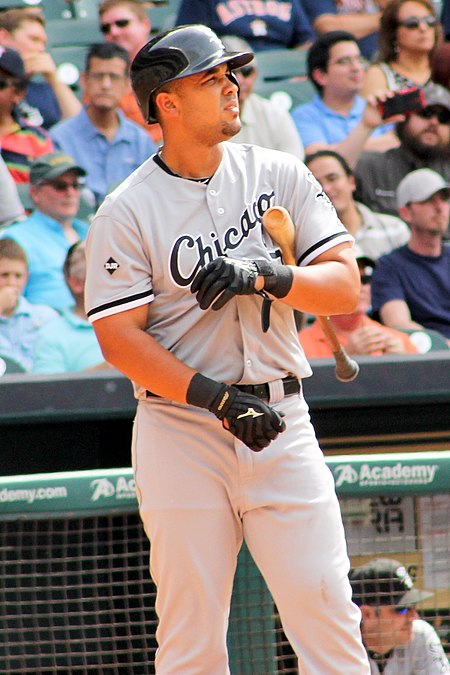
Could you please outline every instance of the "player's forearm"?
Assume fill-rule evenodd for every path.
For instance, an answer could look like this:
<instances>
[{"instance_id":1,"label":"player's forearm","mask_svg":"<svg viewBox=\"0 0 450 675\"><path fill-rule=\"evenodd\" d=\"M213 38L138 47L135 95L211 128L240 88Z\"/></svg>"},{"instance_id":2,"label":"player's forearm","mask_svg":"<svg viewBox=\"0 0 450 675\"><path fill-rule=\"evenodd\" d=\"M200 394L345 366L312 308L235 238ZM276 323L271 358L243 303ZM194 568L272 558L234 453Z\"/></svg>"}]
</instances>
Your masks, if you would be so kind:
<instances>
[{"instance_id":1,"label":"player's forearm","mask_svg":"<svg viewBox=\"0 0 450 675\"><path fill-rule=\"evenodd\" d=\"M186 393L190 382L196 371L186 365L142 329L134 326L121 326L121 320L113 316L98 320L93 325L105 359L110 364L119 370L132 381L160 396L182 403L186 403Z\"/></svg>"},{"instance_id":2,"label":"player's forearm","mask_svg":"<svg viewBox=\"0 0 450 675\"><path fill-rule=\"evenodd\" d=\"M381 12L376 12L372 14L325 14L317 18L314 22L314 28L317 33L320 34L336 30L341 30L350 31L358 39L363 38L379 30Z\"/></svg>"},{"instance_id":3,"label":"player's forearm","mask_svg":"<svg viewBox=\"0 0 450 675\"><path fill-rule=\"evenodd\" d=\"M348 314L353 312L358 304L360 283L356 265L344 257L339 261L325 262L304 267L293 267L294 278L291 290L283 301L299 311L311 314L327 316L337 314Z\"/></svg>"}]
</instances>

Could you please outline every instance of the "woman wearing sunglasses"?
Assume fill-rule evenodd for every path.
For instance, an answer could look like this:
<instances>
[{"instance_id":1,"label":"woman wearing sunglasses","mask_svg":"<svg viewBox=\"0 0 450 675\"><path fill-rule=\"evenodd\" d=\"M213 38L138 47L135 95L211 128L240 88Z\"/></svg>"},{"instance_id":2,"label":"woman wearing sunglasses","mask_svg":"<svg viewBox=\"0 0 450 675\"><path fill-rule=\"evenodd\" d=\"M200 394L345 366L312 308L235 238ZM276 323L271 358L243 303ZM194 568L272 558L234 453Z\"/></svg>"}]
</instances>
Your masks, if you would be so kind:
<instances>
[{"instance_id":1,"label":"woman wearing sunglasses","mask_svg":"<svg viewBox=\"0 0 450 675\"><path fill-rule=\"evenodd\" d=\"M365 97L379 90L397 90L426 85L430 81L431 71L430 61L434 49L438 43L441 30L432 2L428 0L391 0L386 7L382 14L379 37L379 52L377 62L370 66L366 74L362 95Z\"/></svg>"}]
</instances>

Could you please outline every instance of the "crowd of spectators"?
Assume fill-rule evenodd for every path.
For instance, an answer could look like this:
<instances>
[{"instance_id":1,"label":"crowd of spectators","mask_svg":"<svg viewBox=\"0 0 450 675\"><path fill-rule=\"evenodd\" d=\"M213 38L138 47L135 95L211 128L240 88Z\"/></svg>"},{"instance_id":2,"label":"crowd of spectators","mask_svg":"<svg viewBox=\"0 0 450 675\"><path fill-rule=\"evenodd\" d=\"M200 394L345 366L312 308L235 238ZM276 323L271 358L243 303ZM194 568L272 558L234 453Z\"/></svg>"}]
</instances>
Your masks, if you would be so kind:
<instances>
[{"instance_id":1,"label":"crowd of spectators","mask_svg":"<svg viewBox=\"0 0 450 675\"><path fill-rule=\"evenodd\" d=\"M235 73L239 84L242 129L232 142L252 143L294 154L305 162L355 241L355 250L361 278L361 301L354 314L332 318L335 330L352 354L416 353L426 349L412 335L419 330L436 337L440 349L450 348L450 263L449 254L450 107L450 29L447 5L425 0L362 0L358 2L326 0L256 3L180 0L171 25L206 23L218 33L229 51L256 51L254 61ZM46 7L0 11L0 355L16 360L23 371L62 372L107 367L84 312L84 241L92 215L107 195L164 143L159 125L145 123L129 83L130 62L153 33L147 4L138 0L104 0L98 3L98 26L104 40L87 46L80 94L62 81L47 41ZM257 93L259 52L290 49L304 52L309 79L317 93L290 112ZM309 358L332 356L315 317L303 317L298 336ZM400 89L420 87L425 107L384 118L380 106ZM67 19L67 41L70 45L70 23Z\"/></svg>"}]
</instances>

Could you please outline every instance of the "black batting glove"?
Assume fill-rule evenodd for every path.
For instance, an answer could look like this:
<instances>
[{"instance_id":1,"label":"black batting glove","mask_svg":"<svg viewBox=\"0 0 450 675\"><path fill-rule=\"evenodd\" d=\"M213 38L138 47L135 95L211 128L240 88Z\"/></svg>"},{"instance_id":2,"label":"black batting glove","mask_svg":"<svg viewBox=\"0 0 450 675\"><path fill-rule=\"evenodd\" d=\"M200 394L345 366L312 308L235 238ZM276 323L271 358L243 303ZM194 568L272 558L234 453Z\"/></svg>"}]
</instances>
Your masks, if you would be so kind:
<instances>
[{"instance_id":1,"label":"black batting glove","mask_svg":"<svg viewBox=\"0 0 450 675\"><path fill-rule=\"evenodd\" d=\"M223 257L219 257L210 262L198 272L191 286L191 292L195 294L201 309L205 310L211 306L214 311L222 308L234 295L248 295L256 292L255 285L258 273L255 263L247 260L236 260Z\"/></svg>"},{"instance_id":2,"label":"black batting glove","mask_svg":"<svg viewBox=\"0 0 450 675\"><path fill-rule=\"evenodd\" d=\"M264 279L264 290L279 298L284 297L289 291L292 285L293 276L290 268L264 260L236 260L224 257L219 257L209 263L197 273L191 286L191 293L197 293L196 297L201 309L205 310L212 306L212 310L219 310L232 298L236 295L245 295L262 292L255 288L256 279L260 274Z\"/></svg>"},{"instance_id":3,"label":"black batting glove","mask_svg":"<svg viewBox=\"0 0 450 675\"><path fill-rule=\"evenodd\" d=\"M222 384L197 373L192 379L187 392L187 402L193 405L206 408L216 415L222 422L223 427L255 452L259 452L270 444L286 427L281 414L255 396L242 392L235 387Z\"/></svg>"}]
</instances>

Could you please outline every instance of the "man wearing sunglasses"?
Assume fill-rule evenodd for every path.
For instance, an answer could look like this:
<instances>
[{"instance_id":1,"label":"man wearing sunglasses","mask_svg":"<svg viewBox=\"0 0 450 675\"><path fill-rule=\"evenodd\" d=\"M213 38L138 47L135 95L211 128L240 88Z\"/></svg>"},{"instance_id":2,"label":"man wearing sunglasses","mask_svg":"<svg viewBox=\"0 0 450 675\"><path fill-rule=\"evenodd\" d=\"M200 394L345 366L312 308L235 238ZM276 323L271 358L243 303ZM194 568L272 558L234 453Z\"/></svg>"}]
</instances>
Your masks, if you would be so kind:
<instances>
[{"instance_id":1,"label":"man wearing sunglasses","mask_svg":"<svg viewBox=\"0 0 450 675\"><path fill-rule=\"evenodd\" d=\"M415 605L433 597L433 593L416 589L410 576L402 563L392 559L377 558L351 570L350 577L353 593L353 601L360 607L362 615L361 633L370 661L372 675L442 675L450 673L450 667L439 638L432 626L420 618Z\"/></svg>"},{"instance_id":2,"label":"man wearing sunglasses","mask_svg":"<svg viewBox=\"0 0 450 675\"><path fill-rule=\"evenodd\" d=\"M80 202L80 191L86 171L69 156L63 153L55 153L41 156L30 167L30 195L35 207L31 216L23 221L4 229L2 235L15 240L26 252L29 264L29 276L24 295L28 301L38 304L45 304L59 310L73 305L74 300L64 280L63 265L68 250L73 243L85 238L88 230L88 224L76 218Z\"/></svg>"},{"instance_id":3,"label":"man wearing sunglasses","mask_svg":"<svg viewBox=\"0 0 450 675\"><path fill-rule=\"evenodd\" d=\"M410 172L425 167L434 170L450 182L450 92L436 83L423 88L426 104L423 110L406 115L405 120L395 125L400 142L399 147L391 149L382 154L371 152L363 153L356 167L357 199L373 210L382 213L397 215L395 192L400 181Z\"/></svg>"},{"instance_id":4,"label":"man wearing sunglasses","mask_svg":"<svg viewBox=\"0 0 450 675\"><path fill-rule=\"evenodd\" d=\"M143 3L139 0L103 0L99 5L98 12L100 28L104 36L105 42L114 43L122 47L128 52L131 62L141 47L145 45L149 38L152 26L150 18ZM120 103L120 108L128 118L142 126L155 142L159 142L162 136L160 124L148 125L144 120L134 95L131 89L124 94Z\"/></svg>"}]
</instances>

